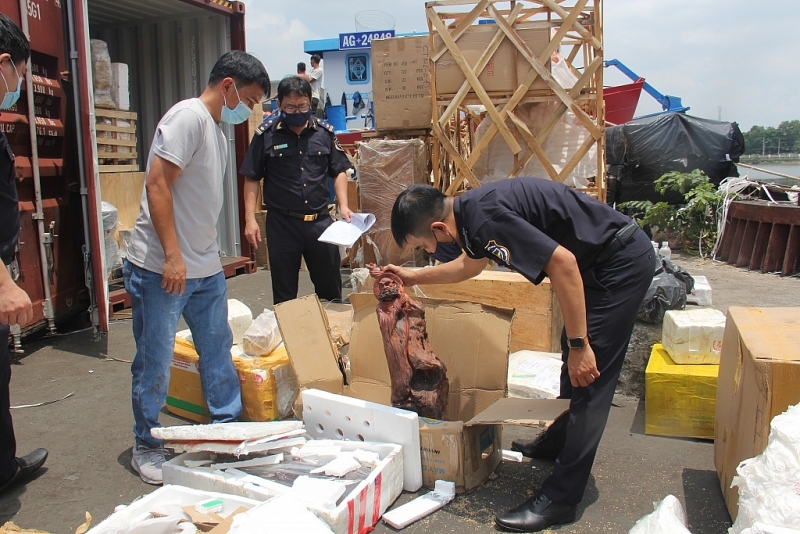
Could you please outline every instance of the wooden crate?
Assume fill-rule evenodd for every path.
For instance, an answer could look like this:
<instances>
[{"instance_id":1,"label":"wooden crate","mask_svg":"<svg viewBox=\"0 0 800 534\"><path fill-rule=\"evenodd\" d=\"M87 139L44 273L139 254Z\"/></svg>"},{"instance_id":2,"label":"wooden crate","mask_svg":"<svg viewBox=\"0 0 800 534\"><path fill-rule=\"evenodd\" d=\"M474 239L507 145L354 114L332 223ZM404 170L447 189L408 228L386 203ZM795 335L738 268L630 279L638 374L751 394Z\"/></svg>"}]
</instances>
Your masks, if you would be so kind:
<instances>
[{"instance_id":1,"label":"wooden crate","mask_svg":"<svg viewBox=\"0 0 800 534\"><path fill-rule=\"evenodd\" d=\"M145 179L145 172L110 173L105 172L100 175L100 185L101 199L115 206L118 212L119 229L132 229L140 212L140 205Z\"/></svg>"},{"instance_id":2,"label":"wooden crate","mask_svg":"<svg viewBox=\"0 0 800 534\"><path fill-rule=\"evenodd\" d=\"M99 162L99 172L104 173L138 172L140 168L138 162L136 129L137 121L137 113L128 111L111 110L96 108L95 112L96 120L97 154Z\"/></svg>"},{"instance_id":3,"label":"wooden crate","mask_svg":"<svg viewBox=\"0 0 800 534\"><path fill-rule=\"evenodd\" d=\"M514 155L514 165L508 177L516 177L533 157L539 160L549 178L563 182L595 145L597 169L593 189L586 192L605 200L604 129L604 112L602 90L603 53L601 0L482 0L475 2L455 0L439 0L426 2L426 14L430 32L430 61L433 112L432 129L434 140L432 150L434 184L449 194L482 185L473 171L475 163L496 135L501 135ZM556 125L564 119L568 111L588 133L587 138L558 170L548 159L543 146ZM539 130L532 131L516 113L520 103L553 103L553 109ZM455 93L441 93L437 90L436 69L443 58L447 58L449 69L465 79ZM483 105L492 123L479 142L473 142L473 131L469 123L468 105ZM561 47L565 50L560 56L577 80L573 87L565 90L551 74L550 63ZM459 43L475 41L461 38L479 30L484 33L494 31L494 36L484 48L463 50ZM549 42L534 53L530 46L541 44L541 30L550 30ZM500 68L507 69L509 80L489 79ZM516 57L516 70L509 67L509 53ZM496 24L478 25L478 19L491 19ZM459 67L453 70L452 61Z\"/></svg>"}]
</instances>

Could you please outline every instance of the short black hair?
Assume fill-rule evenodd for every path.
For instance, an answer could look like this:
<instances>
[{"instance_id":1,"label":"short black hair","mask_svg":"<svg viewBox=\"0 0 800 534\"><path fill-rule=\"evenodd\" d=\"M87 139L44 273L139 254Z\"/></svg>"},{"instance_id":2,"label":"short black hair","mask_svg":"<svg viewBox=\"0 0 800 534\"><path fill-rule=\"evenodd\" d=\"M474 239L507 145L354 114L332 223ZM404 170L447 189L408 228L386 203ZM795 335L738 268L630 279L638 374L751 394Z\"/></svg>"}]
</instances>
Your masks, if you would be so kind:
<instances>
[{"instance_id":1,"label":"short black hair","mask_svg":"<svg viewBox=\"0 0 800 534\"><path fill-rule=\"evenodd\" d=\"M261 61L254 56L246 52L239 50L234 50L225 53L218 59L211 71L209 79L208 85L214 85L220 82L225 78L232 77L239 87L247 86L256 83L263 89L264 93L268 95L271 89L271 84L269 76Z\"/></svg>"},{"instance_id":2,"label":"short black hair","mask_svg":"<svg viewBox=\"0 0 800 534\"><path fill-rule=\"evenodd\" d=\"M391 230L394 239L401 249L405 244L408 236L422 237L429 233L431 224L442 220L446 214L446 208L445 203L446 195L439 190L431 186L422 184L415 184L404 190L397 198L393 206L391 214Z\"/></svg>"},{"instance_id":3,"label":"short black hair","mask_svg":"<svg viewBox=\"0 0 800 534\"><path fill-rule=\"evenodd\" d=\"M313 62L314 62L318 64L321 60L321 56L317 54L313 54L310 59L312 63Z\"/></svg>"},{"instance_id":4,"label":"short black hair","mask_svg":"<svg viewBox=\"0 0 800 534\"><path fill-rule=\"evenodd\" d=\"M305 72L306 70L306 66L305 62L298 62L297 67L297 71L300 72Z\"/></svg>"},{"instance_id":5,"label":"short black hair","mask_svg":"<svg viewBox=\"0 0 800 534\"><path fill-rule=\"evenodd\" d=\"M312 93L310 83L303 78L295 75L290 75L285 77L284 77L278 85L277 94L278 101L281 102L286 96L293 95L311 98Z\"/></svg>"},{"instance_id":6,"label":"short black hair","mask_svg":"<svg viewBox=\"0 0 800 534\"><path fill-rule=\"evenodd\" d=\"M0 13L0 53L8 53L11 57L11 59L15 66L28 60L30 56L30 46L27 39L21 30L14 21L4 14Z\"/></svg>"}]
</instances>

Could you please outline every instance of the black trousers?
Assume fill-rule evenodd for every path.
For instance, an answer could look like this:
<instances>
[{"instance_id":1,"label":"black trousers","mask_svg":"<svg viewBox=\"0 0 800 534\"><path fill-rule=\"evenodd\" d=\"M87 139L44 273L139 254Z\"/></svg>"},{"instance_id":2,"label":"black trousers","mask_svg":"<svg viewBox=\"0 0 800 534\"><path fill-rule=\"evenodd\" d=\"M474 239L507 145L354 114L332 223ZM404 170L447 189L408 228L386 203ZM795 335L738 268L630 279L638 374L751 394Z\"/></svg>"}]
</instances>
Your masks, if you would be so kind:
<instances>
[{"instance_id":1,"label":"black trousers","mask_svg":"<svg viewBox=\"0 0 800 534\"><path fill-rule=\"evenodd\" d=\"M560 391L560 398L570 398L570 408L549 427L546 435L553 442L564 446L551 473L542 486L542 493L557 504L577 504L582 500L595 457L608 417L622 366L634 325L637 312L653 277L655 264L653 248L646 234L640 229L631 241L603 264L583 272L588 328L590 343L595 355L600 377L587 387L571 387L566 363L569 352L565 332L562 332L562 364Z\"/></svg>"},{"instance_id":2,"label":"black trousers","mask_svg":"<svg viewBox=\"0 0 800 534\"><path fill-rule=\"evenodd\" d=\"M10 329L8 325L0 325L0 485L6 482L16 473L17 465L15 460L16 452L16 442L10 408L10 381L11 375L10 354L8 344L9 333ZM6 267L0 263L4 269Z\"/></svg>"},{"instance_id":3,"label":"black trousers","mask_svg":"<svg viewBox=\"0 0 800 534\"><path fill-rule=\"evenodd\" d=\"M316 293L321 300L341 300L342 290L339 250L336 246L318 241L319 236L334 221L328 216L322 216L316 220L308 222L268 209L266 224L266 233L269 261L272 279L273 303L276 304L297 298L299 274L302 258L304 258Z\"/></svg>"}]
</instances>

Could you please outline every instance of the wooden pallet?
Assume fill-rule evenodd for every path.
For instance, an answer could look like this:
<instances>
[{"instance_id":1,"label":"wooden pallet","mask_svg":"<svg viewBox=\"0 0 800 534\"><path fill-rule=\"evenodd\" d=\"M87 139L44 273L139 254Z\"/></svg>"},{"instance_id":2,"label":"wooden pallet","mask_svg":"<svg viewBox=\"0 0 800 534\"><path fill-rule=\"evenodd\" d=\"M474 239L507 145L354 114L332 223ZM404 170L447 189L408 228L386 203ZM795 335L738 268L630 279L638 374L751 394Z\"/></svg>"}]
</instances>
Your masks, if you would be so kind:
<instances>
[{"instance_id":1,"label":"wooden pallet","mask_svg":"<svg viewBox=\"0 0 800 534\"><path fill-rule=\"evenodd\" d=\"M449 194L482 185L473 170L478 159L496 135L500 135L514 154L514 166L508 177L518 176L532 158L537 158L551 179L563 182L593 147L597 147L595 189L587 192L605 200L604 136L602 19L601 0L482 0L475 2L456 0L439 0L426 2L426 12L430 33L430 55L433 116L432 129L434 138L432 153L434 184ZM558 170L547 158L543 145L568 111L590 135ZM553 111L538 131L532 131L516 113L519 103L553 103ZM560 46L565 63L578 80L572 88L564 89L551 74L550 61ZM466 105L482 104L493 123L477 143L473 139L473 131ZM455 92L450 86L445 93L437 89L437 66L454 73L464 80ZM485 46L464 51L463 43L475 41L472 34L491 32L495 33ZM515 58L516 70L510 69L509 83L497 84L497 69L509 63L509 56ZM491 19L495 24L477 24L478 19ZM543 46L541 37L543 31L550 32ZM440 76L438 82L451 81Z\"/></svg>"},{"instance_id":2,"label":"wooden pallet","mask_svg":"<svg viewBox=\"0 0 800 534\"><path fill-rule=\"evenodd\" d=\"M96 123L97 153L99 164L100 173L113 172L117 173L128 172L138 172L140 168L138 162L136 129L137 113L128 111L111 110L95 108Z\"/></svg>"}]
</instances>

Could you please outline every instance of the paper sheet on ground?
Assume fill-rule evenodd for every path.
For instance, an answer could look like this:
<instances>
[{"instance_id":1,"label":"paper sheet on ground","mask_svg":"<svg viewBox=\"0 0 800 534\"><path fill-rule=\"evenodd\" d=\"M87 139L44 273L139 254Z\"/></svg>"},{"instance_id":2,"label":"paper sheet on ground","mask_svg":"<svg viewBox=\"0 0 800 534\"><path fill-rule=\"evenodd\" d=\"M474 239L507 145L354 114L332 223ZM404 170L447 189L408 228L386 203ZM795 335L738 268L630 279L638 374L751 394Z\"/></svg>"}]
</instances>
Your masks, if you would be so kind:
<instances>
[{"instance_id":1,"label":"paper sheet on ground","mask_svg":"<svg viewBox=\"0 0 800 534\"><path fill-rule=\"evenodd\" d=\"M359 237L369 229L374 224L376 219L374 215L370 213L352 213L350 223L343 220L336 221L327 228L319 238L319 241L336 245L350 247L357 241Z\"/></svg>"}]
</instances>

